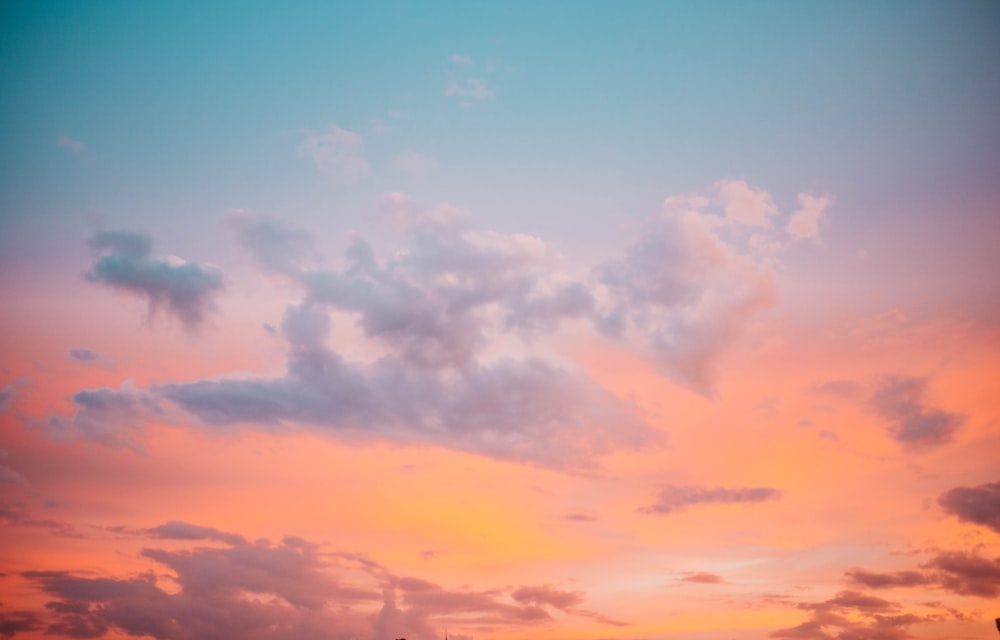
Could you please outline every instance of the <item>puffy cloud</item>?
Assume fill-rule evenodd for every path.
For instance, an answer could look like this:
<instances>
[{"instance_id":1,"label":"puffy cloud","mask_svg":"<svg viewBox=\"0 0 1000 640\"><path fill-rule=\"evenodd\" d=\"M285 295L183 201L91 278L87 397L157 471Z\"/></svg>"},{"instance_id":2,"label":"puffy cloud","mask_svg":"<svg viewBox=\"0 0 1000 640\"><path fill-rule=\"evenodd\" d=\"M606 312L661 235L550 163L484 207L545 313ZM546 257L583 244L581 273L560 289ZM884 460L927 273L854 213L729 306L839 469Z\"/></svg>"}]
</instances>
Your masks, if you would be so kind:
<instances>
[{"instance_id":1,"label":"puffy cloud","mask_svg":"<svg viewBox=\"0 0 1000 640\"><path fill-rule=\"evenodd\" d=\"M886 421L888 434L899 443L912 449L922 449L940 446L951 442L954 433L963 423L965 419L963 415L928 406L924 402L928 384L928 378L903 375L884 377L869 401L869 405L876 414Z\"/></svg>"},{"instance_id":2,"label":"puffy cloud","mask_svg":"<svg viewBox=\"0 0 1000 640\"><path fill-rule=\"evenodd\" d=\"M189 327L198 325L213 305L213 296L223 288L222 274L217 269L187 262L175 257L161 258L152 256L152 240L147 235L129 231L104 231L90 238L89 245L101 254L91 270L85 274L86 280L103 284L147 299L151 314L163 308Z\"/></svg>"},{"instance_id":3,"label":"puffy cloud","mask_svg":"<svg viewBox=\"0 0 1000 640\"><path fill-rule=\"evenodd\" d=\"M693 505L719 503L755 503L779 499L782 493L777 489L764 487L724 488L710 488L694 486L669 486L661 489L654 504L640 509L641 512L656 514L669 514Z\"/></svg>"},{"instance_id":4,"label":"puffy cloud","mask_svg":"<svg viewBox=\"0 0 1000 640\"><path fill-rule=\"evenodd\" d=\"M624 258L604 263L597 268L596 275L607 292L605 305L598 310L598 325L605 333L639 341L661 371L675 380L709 396L714 390L719 358L751 316L773 304L774 292L771 272L764 264L722 237L723 220L719 216L689 208L691 197L681 203L668 201L660 218L648 222L642 231L642 238L629 249Z\"/></svg>"},{"instance_id":5,"label":"puffy cloud","mask_svg":"<svg viewBox=\"0 0 1000 640\"><path fill-rule=\"evenodd\" d=\"M49 434L55 438L78 438L99 443L116 448L123 446L140 449L138 438L142 427L147 421L163 417L163 409L146 391L135 388L129 380L118 389L104 388L82 390L74 395L72 400L76 407L70 418L54 415L50 416L46 424Z\"/></svg>"},{"instance_id":6,"label":"puffy cloud","mask_svg":"<svg viewBox=\"0 0 1000 640\"><path fill-rule=\"evenodd\" d=\"M308 232L269 220L257 217L244 210L232 210L228 218L229 225L235 230L238 241L251 255L260 266L269 271L288 276L293 276L305 268L316 255L312 237Z\"/></svg>"},{"instance_id":7,"label":"puffy cloud","mask_svg":"<svg viewBox=\"0 0 1000 640\"><path fill-rule=\"evenodd\" d=\"M331 124L325 130L317 132L309 130L305 131L306 136L300 147L301 151L313 161L319 171L332 177L345 184L355 183L370 174L370 164L364 153L362 136Z\"/></svg>"},{"instance_id":8,"label":"puffy cloud","mask_svg":"<svg viewBox=\"0 0 1000 640\"><path fill-rule=\"evenodd\" d=\"M723 207L726 218L742 224L758 227L767 227L770 223L770 219L778 214L778 209L771 196L766 190L752 186L743 180L724 179L716 182L717 199Z\"/></svg>"},{"instance_id":9,"label":"puffy cloud","mask_svg":"<svg viewBox=\"0 0 1000 640\"><path fill-rule=\"evenodd\" d=\"M267 379L229 379L166 385L154 391L210 424L262 424L304 423L328 428L345 435L429 442L460 450L556 467L592 465L594 458L617 447L634 447L657 440L658 434L636 417L630 408L590 381L537 360L505 360L469 369L460 376L411 368L397 361L384 359L369 366L347 363L332 352L318 348L292 351L286 377Z\"/></svg>"},{"instance_id":10,"label":"puffy cloud","mask_svg":"<svg viewBox=\"0 0 1000 640\"><path fill-rule=\"evenodd\" d=\"M801 192L798 196L798 207L791 216L786 227L786 231L797 238L819 238L819 224L826 210L832 202L832 198L828 195L820 195L816 196Z\"/></svg>"},{"instance_id":11,"label":"puffy cloud","mask_svg":"<svg viewBox=\"0 0 1000 640\"><path fill-rule=\"evenodd\" d=\"M971 487L956 487L946 492L939 497L938 502L948 512L956 516L961 520L988 527L1000 534L1000 481Z\"/></svg>"}]
</instances>

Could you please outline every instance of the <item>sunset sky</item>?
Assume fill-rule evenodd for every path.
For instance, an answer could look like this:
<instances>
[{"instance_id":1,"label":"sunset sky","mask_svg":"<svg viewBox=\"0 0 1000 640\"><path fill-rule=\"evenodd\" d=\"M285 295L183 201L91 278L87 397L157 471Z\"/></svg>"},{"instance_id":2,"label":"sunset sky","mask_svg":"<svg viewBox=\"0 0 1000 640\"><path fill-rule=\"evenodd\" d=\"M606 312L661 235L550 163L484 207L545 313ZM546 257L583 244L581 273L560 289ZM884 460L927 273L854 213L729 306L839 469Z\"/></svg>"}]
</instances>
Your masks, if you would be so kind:
<instances>
[{"instance_id":1,"label":"sunset sky","mask_svg":"<svg viewBox=\"0 0 1000 640\"><path fill-rule=\"evenodd\" d=\"M869 640L996 638L1000 591L1000 4L992 1L907 2L52 2L4 2L0 12L0 639L60 638L450 640Z\"/></svg>"}]
</instances>

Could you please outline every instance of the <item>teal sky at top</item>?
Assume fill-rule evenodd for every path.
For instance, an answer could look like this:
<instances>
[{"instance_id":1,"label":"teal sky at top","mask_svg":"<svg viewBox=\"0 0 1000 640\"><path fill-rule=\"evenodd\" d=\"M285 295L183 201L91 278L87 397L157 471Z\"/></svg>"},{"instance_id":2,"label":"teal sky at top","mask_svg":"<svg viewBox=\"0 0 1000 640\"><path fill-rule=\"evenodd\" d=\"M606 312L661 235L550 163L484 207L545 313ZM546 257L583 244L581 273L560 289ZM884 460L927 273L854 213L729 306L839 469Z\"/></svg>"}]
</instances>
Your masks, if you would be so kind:
<instances>
[{"instance_id":1,"label":"teal sky at top","mask_svg":"<svg viewBox=\"0 0 1000 640\"><path fill-rule=\"evenodd\" d=\"M701 189L722 177L744 178L770 190L787 207L801 189L836 193L837 203L876 208L945 191L973 193L995 202L1000 152L1000 5L994 2L475 2L345 3L323 2L8 2L3 5L0 41L0 209L3 253L16 252L34 228L81 228L95 220L159 232L177 226L176 237L235 206L302 222L320 217L334 230L362 225L378 194L399 189L427 202L446 200L468 207L493 227L594 244L620 220L654 213L664 195ZM306 129L321 130L330 124L362 134L373 175L347 186L319 173L298 150ZM420 180L392 166L393 156L406 148L437 159L438 170ZM487 82L495 97L465 106L444 87L473 78ZM85 151L76 154L55 145L62 134L84 143ZM381 135L372 131L372 118L391 120L394 131ZM474 65L454 64L451 55L470 56Z\"/></svg>"}]
</instances>

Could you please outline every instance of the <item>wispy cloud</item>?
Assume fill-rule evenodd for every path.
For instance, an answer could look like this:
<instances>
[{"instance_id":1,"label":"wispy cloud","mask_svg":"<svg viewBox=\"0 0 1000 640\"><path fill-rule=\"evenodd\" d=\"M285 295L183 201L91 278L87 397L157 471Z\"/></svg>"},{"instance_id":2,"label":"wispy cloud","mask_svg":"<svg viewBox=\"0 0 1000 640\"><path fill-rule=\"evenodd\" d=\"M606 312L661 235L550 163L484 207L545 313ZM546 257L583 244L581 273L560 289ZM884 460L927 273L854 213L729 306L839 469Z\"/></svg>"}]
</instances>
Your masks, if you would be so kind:
<instances>
[{"instance_id":1,"label":"wispy cloud","mask_svg":"<svg viewBox=\"0 0 1000 640\"><path fill-rule=\"evenodd\" d=\"M471 78L463 82L455 82L448 85L445 89L445 95L449 96L479 100L483 100L492 99L495 95L494 91L490 88L485 80L475 78Z\"/></svg>"},{"instance_id":2,"label":"wispy cloud","mask_svg":"<svg viewBox=\"0 0 1000 640\"><path fill-rule=\"evenodd\" d=\"M438 168L438 161L432 157L421 154L411 150L405 150L394 156L394 164L400 170L411 175L418 177L426 176L434 171Z\"/></svg>"},{"instance_id":3,"label":"wispy cloud","mask_svg":"<svg viewBox=\"0 0 1000 640\"><path fill-rule=\"evenodd\" d=\"M641 512L653 514L670 514L694 505L711 504L722 504L755 503L779 499L782 495L780 490L767 487L713 488L694 486L669 486L661 489L655 502L651 505L640 508Z\"/></svg>"},{"instance_id":4,"label":"wispy cloud","mask_svg":"<svg viewBox=\"0 0 1000 640\"><path fill-rule=\"evenodd\" d=\"M461 65L472 65L473 61L472 58L466 55L454 54L449 57L450 61L456 64Z\"/></svg>"},{"instance_id":5,"label":"wispy cloud","mask_svg":"<svg viewBox=\"0 0 1000 640\"><path fill-rule=\"evenodd\" d=\"M832 197L824 194L816 196L801 192L798 196L798 207L791 216L786 227L786 231L797 238L811 238L815 239L819 237L819 227L826 211L832 203Z\"/></svg>"},{"instance_id":6,"label":"wispy cloud","mask_svg":"<svg viewBox=\"0 0 1000 640\"><path fill-rule=\"evenodd\" d=\"M76 154L84 151L86 147L84 143L67 135L59 135L56 141L56 145L57 147L66 149Z\"/></svg>"},{"instance_id":7,"label":"wispy cloud","mask_svg":"<svg viewBox=\"0 0 1000 640\"><path fill-rule=\"evenodd\" d=\"M964 422L964 415L948 412L936 407L930 406L925 402L929 383L929 378L906 375L890 375L882 378L878 387L869 399L870 408L886 422L888 435L899 443L911 449L925 449L941 446L951 441L955 433Z\"/></svg>"},{"instance_id":8,"label":"wispy cloud","mask_svg":"<svg viewBox=\"0 0 1000 640\"><path fill-rule=\"evenodd\" d=\"M370 164L364 153L363 137L358 134L330 124L325 130L317 132L308 129L300 148L303 153L312 160L319 171L333 177L346 185L357 182L371 173Z\"/></svg>"}]
</instances>

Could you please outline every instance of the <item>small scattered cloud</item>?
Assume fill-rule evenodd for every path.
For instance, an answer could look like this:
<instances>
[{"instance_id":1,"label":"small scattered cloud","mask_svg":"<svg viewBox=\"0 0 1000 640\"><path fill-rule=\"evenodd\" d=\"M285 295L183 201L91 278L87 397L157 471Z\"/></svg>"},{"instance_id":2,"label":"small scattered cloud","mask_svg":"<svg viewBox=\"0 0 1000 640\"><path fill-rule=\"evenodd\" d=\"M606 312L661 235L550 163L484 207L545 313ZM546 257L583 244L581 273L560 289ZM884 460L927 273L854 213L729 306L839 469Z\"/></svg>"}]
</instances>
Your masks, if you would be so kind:
<instances>
[{"instance_id":1,"label":"small scattered cloud","mask_svg":"<svg viewBox=\"0 0 1000 640\"><path fill-rule=\"evenodd\" d=\"M394 164L399 170L416 177L422 177L434 172L438 167L438 161L432 157L421 154L411 150L405 150L394 156Z\"/></svg>"},{"instance_id":2,"label":"small scattered cloud","mask_svg":"<svg viewBox=\"0 0 1000 640\"><path fill-rule=\"evenodd\" d=\"M724 578L716 574L707 572L694 572L686 575L680 580L684 582L704 584L720 584L726 582Z\"/></svg>"},{"instance_id":3,"label":"small scattered cloud","mask_svg":"<svg viewBox=\"0 0 1000 640\"><path fill-rule=\"evenodd\" d=\"M86 147L84 143L67 135L61 135L57 137L56 146L70 151L75 154L78 154L84 151Z\"/></svg>"},{"instance_id":4,"label":"small scattered cloud","mask_svg":"<svg viewBox=\"0 0 1000 640\"><path fill-rule=\"evenodd\" d=\"M813 391L818 394L830 396L837 398L850 399L854 399L861 396L864 391L864 386L857 382L849 380L829 380L813 387Z\"/></svg>"},{"instance_id":5,"label":"small scattered cloud","mask_svg":"<svg viewBox=\"0 0 1000 640\"><path fill-rule=\"evenodd\" d=\"M797 238L818 238L820 223L827 209L832 203L832 197L826 194L817 196L801 192L798 196L798 207L791 216L786 227L787 232Z\"/></svg>"},{"instance_id":6,"label":"small scattered cloud","mask_svg":"<svg viewBox=\"0 0 1000 640\"><path fill-rule=\"evenodd\" d=\"M445 89L445 95L455 97L465 98L477 100L485 100L494 98L495 94L486 81L478 78L472 78L462 82L455 82L448 85Z\"/></svg>"},{"instance_id":7,"label":"small scattered cloud","mask_svg":"<svg viewBox=\"0 0 1000 640\"><path fill-rule=\"evenodd\" d=\"M300 147L302 153L311 159L320 172L331 176L343 184L355 183L368 176L371 172L369 161L364 153L363 137L358 134L330 124L325 130L317 132L310 130L305 131L306 136Z\"/></svg>"},{"instance_id":8,"label":"small scattered cloud","mask_svg":"<svg viewBox=\"0 0 1000 640\"><path fill-rule=\"evenodd\" d=\"M216 540L235 547L248 545L248 541L241 535L222 531L215 528L190 524L182 521L172 521L146 530L146 533L156 538L178 540Z\"/></svg>"},{"instance_id":9,"label":"small scattered cloud","mask_svg":"<svg viewBox=\"0 0 1000 640\"><path fill-rule=\"evenodd\" d=\"M155 398L146 391L139 389L130 381L125 381L119 389L103 388L82 390L74 395L72 399L75 409L69 417L52 415L42 425L53 439L78 439L98 443L114 448L127 447L140 451L142 430L146 423L164 417L164 411Z\"/></svg>"},{"instance_id":10,"label":"small scattered cloud","mask_svg":"<svg viewBox=\"0 0 1000 640\"><path fill-rule=\"evenodd\" d=\"M677 512L691 506L706 504L720 504L757 503L779 499L783 493L777 489L765 487L722 488L712 488L693 486L669 486L661 489L655 502L651 505L640 508L641 512L653 514L668 514Z\"/></svg>"},{"instance_id":11,"label":"small scattered cloud","mask_svg":"<svg viewBox=\"0 0 1000 640\"><path fill-rule=\"evenodd\" d=\"M989 598L994 598L1000 595L1000 557L991 559L983 557L977 553L962 551L943 551L922 564L917 569L889 572L872 572L857 568L849 570L844 575L853 583L874 589L909 588L929 585L961 595Z\"/></svg>"},{"instance_id":12,"label":"small scattered cloud","mask_svg":"<svg viewBox=\"0 0 1000 640\"><path fill-rule=\"evenodd\" d=\"M742 224L758 227L768 227L771 219L778 214L778 209L771 196L766 190L752 186L743 180L724 179L715 183L717 198L723 208L726 218Z\"/></svg>"},{"instance_id":13,"label":"small scattered cloud","mask_svg":"<svg viewBox=\"0 0 1000 640\"><path fill-rule=\"evenodd\" d=\"M987 527L1000 534L1000 481L971 487L956 487L946 492L939 497L938 502L945 510L963 521Z\"/></svg>"},{"instance_id":14,"label":"small scattered cloud","mask_svg":"<svg viewBox=\"0 0 1000 640\"><path fill-rule=\"evenodd\" d=\"M69 350L69 355L72 359L85 364L95 364L108 367L113 366L113 361L105 355L90 349L84 348L75 348Z\"/></svg>"},{"instance_id":15,"label":"small scattered cloud","mask_svg":"<svg viewBox=\"0 0 1000 640\"><path fill-rule=\"evenodd\" d=\"M466 55L454 54L449 57L449 60L453 63L460 65L464 65L468 66L473 64L472 58Z\"/></svg>"},{"instance_id":16,"label":"small scattered cloud","mask_svg":"<svg viewBox=\"0 0 1000 640\"><path fill-rule=\"evenodd\" d=\"M99 232L89 240L89 245L99 253L99 257L85 277L88 281L103 284L118 290L145 298L148 302L151 316L161 309L178 318L186 327L193 328L200 324L209 310L214 308L214 296L223 289L222 273L214 267L200 265L172 256L163 258L152 255L152 239L146 234L123 230Z\"/></svg>"},{"instance_id":17,"label":"small scattered cloud","mask_svg":"<svg viewBox=\"0 0 1000 640\"><path fill-rule=\"evenodd\" d=\"M0 415L8 413L11 409L17 396L17 391L15 385L9 384L0 388Z\"/></svg>"},{"instance_id":18,"label":"small scattered cloud","mask_svg":"<svg viewBox=\"0 0 1000 640\"><path fill-rule=\"evenodd\" d=\"M966 420L962 414L948 412L936 407L928 406L925 402L929 378L905 375L884 376L869 400L869 407L887 423L887 434L905 447L918 450L938 447L951 442L956 431Z\"/></svg>"},{"instance_id":19,"label":"small scattered cloud","mask_svg":"<svg viewBox=\"0 0 1000 640\"><path fill-rule=\"evenodd\" d=\"M573 513L564 514L563 518L570 521L577 522L594 522L598 520L598 517L585 513L573 512Z\"/></svg>"}]
</instances>

